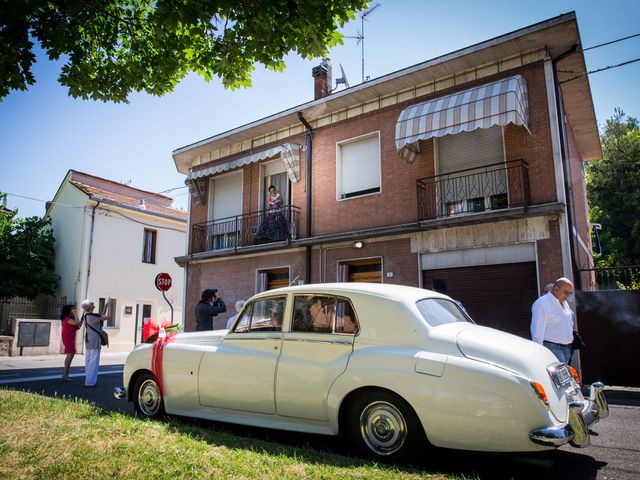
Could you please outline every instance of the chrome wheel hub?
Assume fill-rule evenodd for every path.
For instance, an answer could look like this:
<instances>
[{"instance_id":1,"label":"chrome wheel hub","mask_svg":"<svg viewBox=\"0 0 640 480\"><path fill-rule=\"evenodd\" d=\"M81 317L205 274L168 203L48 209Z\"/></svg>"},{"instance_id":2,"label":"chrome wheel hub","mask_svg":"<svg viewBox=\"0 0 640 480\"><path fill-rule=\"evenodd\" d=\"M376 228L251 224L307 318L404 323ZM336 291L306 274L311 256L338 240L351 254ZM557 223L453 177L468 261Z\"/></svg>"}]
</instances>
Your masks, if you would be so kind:
<instances>
[{"instance_id":1,"label":"chrome wheel hub","mask_svg":"<svg viewBox=\"0 0 640 480\"><path fill-rule=\"evenodd\" d=\"M382 401L378 401L370 404L364 409L360 417L360 431L363 439L369 448L377 454L385 456L390 455L398 451L403 445L407 437L407 429L406 422L403 415L393 404Z\"/></svg>"}]
</instances>

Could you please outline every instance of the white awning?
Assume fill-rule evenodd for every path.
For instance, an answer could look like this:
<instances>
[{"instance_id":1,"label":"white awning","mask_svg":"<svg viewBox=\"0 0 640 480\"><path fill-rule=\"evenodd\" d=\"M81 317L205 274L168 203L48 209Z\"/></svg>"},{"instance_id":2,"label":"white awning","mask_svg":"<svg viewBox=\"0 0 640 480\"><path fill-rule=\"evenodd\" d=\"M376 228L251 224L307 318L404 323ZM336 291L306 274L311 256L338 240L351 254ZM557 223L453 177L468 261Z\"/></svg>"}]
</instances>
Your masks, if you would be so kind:
<instances>
[{"instance_id":1,"label":"white awning","mask_svg":"<svg viewBox=\"0 0 640 480\"><path fill-rule=\"evenodd\" d=\"M419 151L418 141L451 134L499 125L504 126L510 123L523 126L528 130L528 108L527 91L525 81L521 75L516 75L490 83L407 107L400 113L396 125L396 147L401 157L410 162L414 161Z\"/></svg>"},{"instance_id":2,"label":"white awning","mask_svg":"<svg viewBox=\"0 0 640 480\"><path fill-rule=\"evenodd\" d=\"M184 181L188 184L195 180L227 171L262 160L278 156L282 157L289 179L294 183L300 180L300 151L303 146L293 143L285 143L272 148L243 157L206 168L201 170L192 171Z\"/></svg>"}]
</instances>

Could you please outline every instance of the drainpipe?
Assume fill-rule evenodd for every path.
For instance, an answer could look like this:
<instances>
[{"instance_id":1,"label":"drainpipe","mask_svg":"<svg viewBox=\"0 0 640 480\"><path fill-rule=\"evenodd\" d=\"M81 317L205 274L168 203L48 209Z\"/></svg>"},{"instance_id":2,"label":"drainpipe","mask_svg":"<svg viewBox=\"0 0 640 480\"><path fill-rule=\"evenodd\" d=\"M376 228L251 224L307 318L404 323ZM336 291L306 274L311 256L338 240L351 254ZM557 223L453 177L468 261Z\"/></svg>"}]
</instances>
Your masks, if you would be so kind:
<instances>
[{"instance_id":1,"label":"drainpipe","mask_svg":"<svg viewBox=\"0 0 640 480\"><path fill-rule=\"evenodd\" d=\"M101 199L97 198L92 199L98 202L92 208L91 220L91 224L89 238L88 256L87 273L87 278L85 288L85 292L84 299L88 298L88 294L89 286L91 271L92 249L95 221L96 210L101 203Z\"/></svg>"},{"instance_id":2,"label":"drainpipe","mask_svg":"<svg viewBox=\"0 0 640 480\"><path fill-rule=\"evenodd\" d=\"M552 67L555 95L556 109L558 117L561 157L564 180L564 186L566 206L566 212L569 229L569 243L575 287L578 291L582 288L580 275L579 275L575 249L574 219L571 212L573 201L570 194L569 181L569 169L565 133L565 119L561 96L560 84L558 78L557 67L557 63L567 57L577 52L579 45L574 45L569 49L552 60Z\"/></svg>"},{"instance_id":3,"label":"drainpipe","mask_svg":"<svg viewBox=\"0 0 640 480\"><path fill-rule=\"evenodd\" d=\"M306 205L307 211L306 234L309 239L312 235L313 230L312 215L312 157L313 129L301 112L298 112L298 117L303 124L306 130L306 136L305 140L307 153L306 158L306 173L305 186L307 194L307 200ZM311 283L311 245L306 245L306 266L305 283L307 284Z\"/></svg>"}]
</instances>

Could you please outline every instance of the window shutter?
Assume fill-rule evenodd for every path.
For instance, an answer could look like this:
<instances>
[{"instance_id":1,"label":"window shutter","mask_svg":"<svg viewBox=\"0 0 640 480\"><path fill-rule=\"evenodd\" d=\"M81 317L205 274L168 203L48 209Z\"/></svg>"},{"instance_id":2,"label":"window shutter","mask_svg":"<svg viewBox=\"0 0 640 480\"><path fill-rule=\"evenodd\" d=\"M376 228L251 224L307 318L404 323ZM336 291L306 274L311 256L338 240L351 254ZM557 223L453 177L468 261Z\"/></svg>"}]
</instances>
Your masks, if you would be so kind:
<instances>
[{"instance_id":1,"label":"window shutter","mask_svg":"<svg viewBox=\"0 0 640 480\"><path fill-rule=\"evenodd\" d=\"M380 191L380 158L379 137L376 133L376 135L338 145L339 155L339 167L340 183L341 187L338 193L338 198L347 198L356 194L363 194L376 192Z\"/></svg>"},{"instance_id":2,"label":"window shutter","mask_svg":"<svg viewBox=\"0 0 640 480\"><path fill-rule=\"evenodd\" d=\"M486 129L481 128L470 132L463 132L438 138L439 175L442 175L471 168L481 167L497 163L504 162L504 157L502 129L499 125Z\"/></svg>"}]
</instances>

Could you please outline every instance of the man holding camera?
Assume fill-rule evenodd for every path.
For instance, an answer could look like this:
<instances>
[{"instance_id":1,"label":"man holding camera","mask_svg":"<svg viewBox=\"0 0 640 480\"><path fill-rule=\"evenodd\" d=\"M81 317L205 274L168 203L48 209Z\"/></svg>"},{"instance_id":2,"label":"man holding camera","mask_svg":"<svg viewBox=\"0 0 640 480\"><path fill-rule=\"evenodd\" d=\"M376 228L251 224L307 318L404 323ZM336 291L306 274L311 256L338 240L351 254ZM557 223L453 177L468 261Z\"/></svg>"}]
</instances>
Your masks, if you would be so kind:
<instances>
[{"instance_id":1,"label":"man holding camera","mask_svg":"<svg viewBox=\"0 0 640 480\"><path fill-rule=\"evenodd\" d=\"M204 331L213 329L213 317L220 313L226 312L226 306L224 302L217 294L218 289L205 289L201 295L201 299L195 307L196 327L196 331Z\"/></svg>"}]
</instances>

